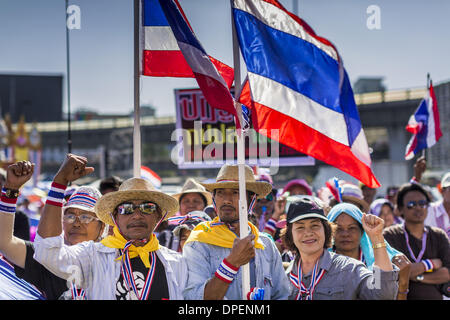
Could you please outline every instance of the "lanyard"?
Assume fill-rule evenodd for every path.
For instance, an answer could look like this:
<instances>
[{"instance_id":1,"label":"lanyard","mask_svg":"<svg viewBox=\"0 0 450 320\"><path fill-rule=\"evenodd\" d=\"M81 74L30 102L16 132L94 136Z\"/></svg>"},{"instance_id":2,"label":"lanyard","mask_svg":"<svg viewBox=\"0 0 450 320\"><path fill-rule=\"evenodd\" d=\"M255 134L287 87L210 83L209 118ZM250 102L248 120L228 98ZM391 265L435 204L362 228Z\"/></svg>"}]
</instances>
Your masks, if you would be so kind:
<instances>
[{"instance_id":1,"label":"lanyard","mask_svg":"<svg viewBox=\"0 0 450 320\"><path fill-rule=\"evenodd\" d=\"M324 275L326 270L322 269L318 272L318 267L319 259L316 263L312 272L311 281L309 288L306 288L302 280L301 258L299 260L298 265L297 276L291 272L289 277L291 282L299 291L296 297L296 300L302 300L302 294L306 294L305 300L313 300L313 295L316 287Z\"/></svg>"},{"instance_id":2,"label":"lanyard","mask_svg":"<svg viewBox=\"0 0 450 320\"><path fill-rule=\"evenodd\" d=\"M427 232L428 232L426 228L424 228L424 232L422 238L422 247L417 258L415 256L410 246L409 242L409 238L408 234L406 230L405 223L403 226L405 236L406 244L410 254L411 258L417 263L421 261L424 254L426 248L427 236Z\"/></svg>"},{"instance_id":3,"label":"lanyard","mask_svg":"<svg viewBox=\"0 0 450 320\"><path fill-rule=\"evenodd\" d=\"M133 241L128 241L125 246L123 250L122 267L122 272L123 278L127 286L133 300L147 300L149 295L155 272L156 266L156 259L155 252L150 252L150 268L147 275L145 283L140 295L138 294L138 290L136 285L134 279L131 263L128 250L133 243ZM132 290L131 292L130 287Z\"/></svg>"},{"instance_id":4,"label":"lanyard","mask_svg":"<svg viewBox=\"0 0 450 320\"><path fill-rule=\"evenodd\" d=\"M72 299L75 300L86 300L86 296L85 298L86 293L84 289L82 289L78 290L75 284L72 281L71 285L71 289Z\"/></svg>"}]
</instances>

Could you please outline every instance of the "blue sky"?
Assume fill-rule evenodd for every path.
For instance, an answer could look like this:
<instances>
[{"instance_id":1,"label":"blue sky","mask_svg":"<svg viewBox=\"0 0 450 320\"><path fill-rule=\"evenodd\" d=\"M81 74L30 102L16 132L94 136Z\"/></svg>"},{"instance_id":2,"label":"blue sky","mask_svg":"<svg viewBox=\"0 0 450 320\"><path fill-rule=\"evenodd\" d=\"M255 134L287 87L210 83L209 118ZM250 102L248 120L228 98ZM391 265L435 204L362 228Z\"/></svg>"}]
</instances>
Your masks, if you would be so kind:
<instances>
[{"instance_id":1,"label":"blue sky","mask_svg":"<svg viewBox=\"0 0 450 320\"><path fill-rule=\"evenodd\" d=\"M431 74L434 83L450 80L450 39L448 35L450 28L450 0L298 0L299 14L317 33L333 42L339 50L352 83L360 76L384 76L387 89L396 89L425 86L427 71ZM71 0L70 4L78 5L81 10L81 30L70 30L71 80L71 105L73 111L82 106L102 113L129 113L133 107L133 5L131 0ZM63 0L0 0L0 73L66 74L65 34L65 4ZM230 5L229 0L179 0L197 36L209 54L232 66L232 47ZM174 115L174 89L198 87L194 79L159 78L141 77L141 103L155 105L158 116ZM379 5L381 16L381 30L368 30L366 23L369 16L365 11L369 5ZM293 0L285 0L281 3L290 11L293 7Z\"/></svg>"}]
</instances>

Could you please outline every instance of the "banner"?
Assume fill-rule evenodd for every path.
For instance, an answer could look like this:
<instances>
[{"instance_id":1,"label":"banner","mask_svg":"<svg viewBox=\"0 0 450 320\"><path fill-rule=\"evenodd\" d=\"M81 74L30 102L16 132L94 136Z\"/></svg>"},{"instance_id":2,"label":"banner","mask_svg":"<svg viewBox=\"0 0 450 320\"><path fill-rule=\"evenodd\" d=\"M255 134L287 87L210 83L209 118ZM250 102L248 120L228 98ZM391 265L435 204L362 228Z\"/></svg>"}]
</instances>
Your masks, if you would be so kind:
<instances>
[{"instance_id":1,"label":"banner","mask_svg":"<svg viewBox=\"0 0 450 320\"><path fill-rule=\"evenodd\" d=\"M172 158L178 165L179 169L214 168L220 168L224 163L237 163L236 130L233 115L223 110L212 108L207 102L200 89L175 89L176 109L176 131L172 136L172 140L177 142L176 148L172 152ZM301 166L315 165L315 160L311 157L258 133L251 126L246 131L245 144L246 164L264 167ZM276 129L272 133L272 137L277 135Z\"/></svg>"}]
</instances>

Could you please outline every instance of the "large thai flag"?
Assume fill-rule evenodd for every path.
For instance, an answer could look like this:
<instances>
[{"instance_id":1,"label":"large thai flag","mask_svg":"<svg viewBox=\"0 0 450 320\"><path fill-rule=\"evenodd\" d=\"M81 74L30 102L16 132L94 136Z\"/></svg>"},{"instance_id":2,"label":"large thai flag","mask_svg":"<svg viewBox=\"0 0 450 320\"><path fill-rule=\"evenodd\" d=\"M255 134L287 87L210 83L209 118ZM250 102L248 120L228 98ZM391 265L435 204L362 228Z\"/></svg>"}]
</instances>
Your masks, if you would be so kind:
<instances>
[{"instance_id":1,"label":"large thai flag","mask_svg":"<svg viewBox=\"0 0 450 320\"><path fill-rule=\"evenodd\" d=\"M430 87L426 95L415 112L410 118L406 127L407 131L413 134L406 148L405 157L406 160L410 160L419 152L434 145L440 138L442 134L440 127L440 120L437 102L432 83L430 83Z\"/></svg>"},{"instance_id":2,"label":"large thai flag","mask_svg":"<svg viewBox=\"0 0 450 320\"><path fill-rule=\"evenodd\" d=\"M186 21L176 4L173 0L160 0L159 2L162 9L175 37L178 46L191 69L194 74L198 84L205 98L211 107L224 110L237 117L236 109L234 104L234 100L229 90L229 86L219 72L213 62L207 54ZM236 119L236 125L239 129L240 123Z\"/></svg>"},{"instance_id":3,"label":"large thai flag","mask_svg":"<svg viewBox=\"0 0 450 320\"><path fill-rule=\"evenodd\" d=\"M39 290L35 287L24 280L16 276L14 271L14 267L0 254L0 300L45 300L45 298Z\"/></svg>"},{"instance_id":4,"label":"large thai flag","mask_svg":"<svg viewBox=\"0 0 450 320\"><path fill-rule=\"evenodd\" d=\"M195 78L194 73L181 52L176 39L162 9L158 0L143 0L142 4L143 20L142 18L144 43L143 58L143 75L147 76L168 77L176 77ZM234 79L234 69L212 57L209 57L230 88ZM193 31L182 9L177 0L175 2L178 9L184 18L191 32Z\"/></svg>"},{"instance_id":5,"label":"large thai flag","mask_svg":"<svg viewBox=\"0 0 450 320\"><path fill-rule=\"evenodd\" d=\"M161 188L162 180L159 175L149 168L145 166L141 166L141 178L146 180L153 184L154 187L158 189L160 189Z\"/></svg>"},{"instance_id":6,"label":"large thai flag","mask_svg":"<svg viewBox=\"0 0 450 320\"><path fill-rule=\"evenodd\" d=\"M351 175L372 188L380 186L371 169L371 160L366 139L361 124L350 83L337 50L327 39L317 36L308 24L287 10L275 0L233 0L233 15L242 55L247 65L248 81L244 86L239 101L251 109L252 121L255 130L272 138L271 129L279 129L279 142L327 163Z\"/></svg>"}]
</instances>

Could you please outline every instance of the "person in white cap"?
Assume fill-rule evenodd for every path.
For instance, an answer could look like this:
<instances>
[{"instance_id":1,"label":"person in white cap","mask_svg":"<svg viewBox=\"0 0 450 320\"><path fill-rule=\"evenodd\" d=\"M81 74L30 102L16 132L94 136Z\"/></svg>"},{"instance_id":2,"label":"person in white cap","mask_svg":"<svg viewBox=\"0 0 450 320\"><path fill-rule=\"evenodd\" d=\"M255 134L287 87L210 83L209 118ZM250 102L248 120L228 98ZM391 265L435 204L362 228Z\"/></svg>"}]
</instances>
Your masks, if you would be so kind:
<instances>
[{"instance_id":1,"label":"person in white cap","mask_svg":"<svg viewBox=\"0 0 450 320\"><path fill-rule=\"evenodd\" d=\"M440 228L444 230L450 238L450 176L450 172L446 172L443 176L441 180L440 187L440 191L442 195L442 200L437 202L431 203L428 209L428 214L424 224Z\"/></svg>"},{"instance_id":2,"label":"person in white cap","mask_svg":"<svg viewBox=\"0 0 450 320\"><path fill-rule=\"evenodd\" d=\"M76 299L102 300L148 300L183 299L182 293L187 279L187 267L180 254L160 245L154 231L160 222L175 214L178 209L178 203L176 199L155 189L151 183L142 178L131 178L124 181L117 191L104 194L95 205L95 213L101 221L114 227L113 234L98 242L87 241L71 247L63 244L61 232L61 211L56 204L51 206L48 201L42 216L35 242L35 259L55 274L65 279L72 279L81 290ZM73 181L93 171L93 167L87 167L87 158L68 154L65 164L55 177L54 182L61 188Z\"/></svg>"},{"instance_id":3,"label":"person in white cap","mask_svg":"<svg viewBox=\"0 0 450 320\"><path fill-rule=\"evenodd\" d=\"M12 231L17 198L19 194L19 190L32 176L35 165L28 161L21 161L8 166L6 182L0 201L0 250L14 266L14 270L17 276L36 286L48 300L59 299L64 292L69 289L65 280L56 276L50 272L33 258L35 250L33 242L23 240L12 235ZM68 245L73 245L85 241L99 241L104 236L105 224L97 219L94 210L94 206L100 195L99 191L95 188L83 185L63 206L64 214L62 225L64 236L64 242ZM48 200L51 201L55 191L51 189Z\"/></svg>"}]
</instances>

